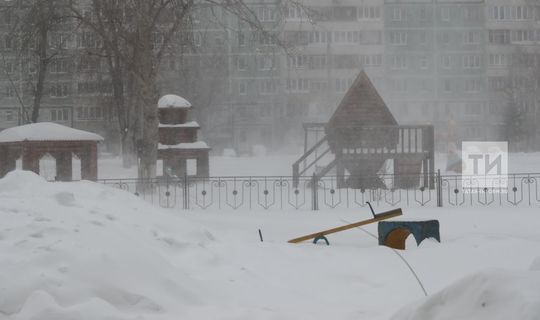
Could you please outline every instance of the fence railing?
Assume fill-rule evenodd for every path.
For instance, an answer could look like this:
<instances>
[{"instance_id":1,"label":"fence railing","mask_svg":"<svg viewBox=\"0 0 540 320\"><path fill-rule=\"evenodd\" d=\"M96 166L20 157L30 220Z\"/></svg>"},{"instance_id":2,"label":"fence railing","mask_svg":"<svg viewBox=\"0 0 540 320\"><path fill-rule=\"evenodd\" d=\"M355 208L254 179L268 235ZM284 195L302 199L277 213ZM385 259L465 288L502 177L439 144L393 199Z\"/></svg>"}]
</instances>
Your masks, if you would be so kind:
<instances>
[{"instance_id":1,"label":"fence railing","mask_svg":"<svg viewBox=\"0 0 540 320\"><path fill-rule=\"evenodd\" d=\"M404 207L421 206L441 207L446 206L540 206L540 172L481 178L458 175L436 175L435 180L435 187L431 189L423 186L423 175L385 175L379 176L384 183L384 187L369 189L338 188L336 176L318 177L300 176L298 185L294 188L293 177L289 176L210 177L206 178L185 177L181 178L159 178L147 180L137 179L105 179L98 182L133 193L150 202L165 208L195 209L268 210L302 209L308 210L365 207L367 201L376 206L400 206ZM410 186L406 188L393 187L404 185Z\"/></svg>"}]
</instances>

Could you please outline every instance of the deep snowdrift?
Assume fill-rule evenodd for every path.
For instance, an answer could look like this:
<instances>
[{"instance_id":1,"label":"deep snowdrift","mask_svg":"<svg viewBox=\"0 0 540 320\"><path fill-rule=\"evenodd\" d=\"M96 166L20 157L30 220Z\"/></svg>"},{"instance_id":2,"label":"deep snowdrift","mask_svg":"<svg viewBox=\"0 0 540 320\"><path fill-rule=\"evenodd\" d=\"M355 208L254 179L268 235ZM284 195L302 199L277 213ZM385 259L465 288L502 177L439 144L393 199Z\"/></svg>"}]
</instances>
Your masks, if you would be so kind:
<instances>
[{"instance_id":1,"label":"deep snowdrift","mask_svg":"<svg viewBox=\"0 0 540 320\"><path fill-rule=\"evenodd\" d=\"M162 315L173 313L182 318L182 304L197 305L201 300L200 286L178 267L172 265L167 256L179 253L187 254L193 246L202 246L213 237L191 223L155 208L127 193L89 182L69 183L49 183L33 173L17 171L0 180L0 253L0 319L29 319L50 320L77 319L133 319L140 314L144 317L136 319L160 319Z\"/></svg>"},{"instance_id":2,"label":"deep snowdrift","mask_svg":"<svg viewBox=\"0 0 540 320\"><path fill-rule=\"evenodd\" d=\"M253 212L164 210L153 206L128 193L90 182L50 183L30 172L12 172L0 182L0 320L105 320L250 319L354 319L387 320L402 306L422 298L422 292L409 271L390 249L378 246L376 240L358 228L330 237L331 245L287 244L287 240L300 235L371 217L368 209L319 211ZM540 269L539 255L540 239L537 229L540 219L536 208L514 210L510 208L464 208L459 210L449 208L403 208L406 219L439 219L443 243L424 241L420 247L413 244L402 253L415 269L429 293L435 293L462 276L490 268L499 268L511 270ZM459 288L447 296L461 299L459 310L476 307L485 300L492 306L492 300L482 299L478 286L485 282L495 297L504 297L496 282L520 299L511 300L512 308L526 295L532 309L537 293L530 290L539 286L537 277L525 281L522 275L496 275L497 281L492 281L490 274L481 274L469 282L479 284L458 294ZM451 318L453 308L441 308L440 319L446 314ZM524 318L523 313L505 314L509 319ZM376 225L369 225L365 229L376 234ZM264 244L259 241L258 228L264 234Z\"/></svg>"},{"instance_id":3,"label":"deep snowdrift","mask_svg":"<svg viewBox=\"0 0 540 320\"><path fill-rule=\"evenodd\" d=\"M534 270L521 272L511 271L499 271L491 270L477 273L464 278L443 290L427 298L423 302L404 307L391 320L507 320L511 319L528 320L540 320L540 271Z\"/></svg>"}]
</instances>

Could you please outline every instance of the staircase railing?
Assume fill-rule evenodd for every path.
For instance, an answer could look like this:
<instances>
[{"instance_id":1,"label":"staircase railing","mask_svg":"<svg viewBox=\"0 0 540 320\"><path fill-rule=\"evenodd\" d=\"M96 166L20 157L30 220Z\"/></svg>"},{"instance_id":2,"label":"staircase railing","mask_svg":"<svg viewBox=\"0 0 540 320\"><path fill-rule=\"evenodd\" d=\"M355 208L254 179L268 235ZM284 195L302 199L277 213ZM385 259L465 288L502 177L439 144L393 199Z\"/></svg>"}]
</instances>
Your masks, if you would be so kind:
<instances>
[{"instance_id":1,"label":"staircase railing","mask_svg":"<svg viewBox=\"0 0 540 320\"><path fill-rule=\"evenodd\" d=\"M299 177L306 174L306 172L332 150L327 146L323 151L316 155L315 159L308 163L308 157L317 151L323 144L327 142L327 137L325 136L320 140L312 147L308 150L292 165L293 175L293 183L295 187L298 185ZM299 166L303 163L304 164L302 168Z\"/></svg>"}]
</instances>

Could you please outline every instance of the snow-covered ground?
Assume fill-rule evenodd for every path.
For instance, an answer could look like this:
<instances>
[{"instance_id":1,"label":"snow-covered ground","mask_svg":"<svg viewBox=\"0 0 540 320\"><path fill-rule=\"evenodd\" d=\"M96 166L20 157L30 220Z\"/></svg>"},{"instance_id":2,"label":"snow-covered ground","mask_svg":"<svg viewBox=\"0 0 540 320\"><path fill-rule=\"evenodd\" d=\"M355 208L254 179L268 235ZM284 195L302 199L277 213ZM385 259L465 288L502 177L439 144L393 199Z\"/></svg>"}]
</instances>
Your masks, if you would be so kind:
<instances>
[{"instance_id":1,"label":"snow-covered ground","mask_svg":"<svg viewBox=\"0 0 540 320\"><path fill-rule=\"evenodd\" d=\"M540 319L538 291L540 264L535 258L540 257L540 215L537 208L459 208L423 208L405 209L403 219L438 219L441 224L442 243L427 240L418 248L410 238L403 255L415 270L430 296L424 301L424 294L412 274L391 249L377 245L377 240L364 231L376 234L376 224L330 236L331 245L288 244L287 240L300 235L368 218L370 213L360 210L347 212L338 210L313 212L297 211L272 212L186 211L157 208L125 192L89 182L49 183L31 173L15 171L0 181L0 319L66 320L71 319L325 319L388 319L394 315L396 319ZM437 294L440 290L473 273L477 274ZM263 233L264 243L259 240L258 229ZM506 271L485 271L499 268ZM490 312L481 314L482 307Z\"/></svg>"},{"instance_id":2,"label":"snow-covered ground","mask_svg":"<svg viewBox=\"0 0 540 320\"><path fill-rule=\"evenodd\" d=\"M292 165L301 155L267 155L269 156L240 157L214 156L210 158L210 176L292 176ZM514 173L540 173L540 153L511 153L509 156L509 172ZM100 179L111 178L133 178L137 176L137 172L135 167L128 169L122 168L121 158L101 158L99 162L99 169L98 173ZM446 172L446 154L436 154L435 167L441 170L441 173L456 174L453 172Z\"/></svg>"}]
</instances>

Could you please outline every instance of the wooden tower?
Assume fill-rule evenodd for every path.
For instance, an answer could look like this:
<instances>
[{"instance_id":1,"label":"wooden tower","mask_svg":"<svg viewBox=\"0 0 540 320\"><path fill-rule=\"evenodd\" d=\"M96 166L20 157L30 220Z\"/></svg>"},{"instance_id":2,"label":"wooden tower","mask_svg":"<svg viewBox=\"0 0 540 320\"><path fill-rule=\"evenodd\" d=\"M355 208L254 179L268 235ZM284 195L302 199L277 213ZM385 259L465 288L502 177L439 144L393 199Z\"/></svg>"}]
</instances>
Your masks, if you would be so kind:
<instances>
[{"instance_id":1,"label":"wooden tower","mask_svg":"<svg viewBox=\"0 0 540 320\"><path fill-rule=\"evenodd\" d=\"M197 133L200 128L199 124L195 121L187 121L192 105L186 100L178 96L172 95L166 95L160 99L158 103L159 113L159 132L158 159L163 159L163 175L168 175L182 177L187 173L187 160L192 159L196 160L196 176L203 177L209 176L209 153L210 149L206 143L202 141L198 141Z\"/></svg>"}]
</instances>

